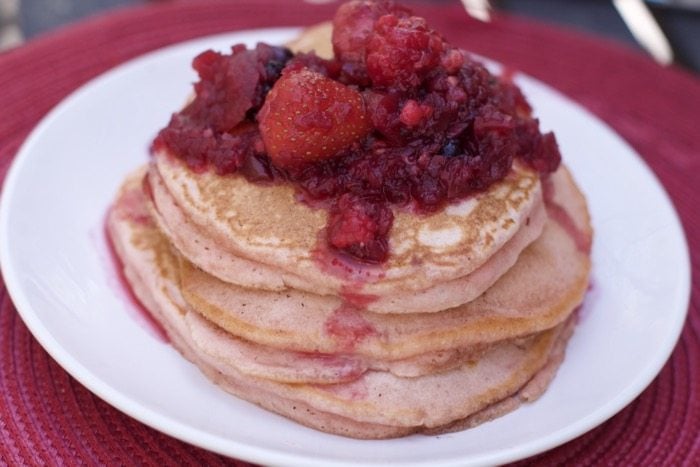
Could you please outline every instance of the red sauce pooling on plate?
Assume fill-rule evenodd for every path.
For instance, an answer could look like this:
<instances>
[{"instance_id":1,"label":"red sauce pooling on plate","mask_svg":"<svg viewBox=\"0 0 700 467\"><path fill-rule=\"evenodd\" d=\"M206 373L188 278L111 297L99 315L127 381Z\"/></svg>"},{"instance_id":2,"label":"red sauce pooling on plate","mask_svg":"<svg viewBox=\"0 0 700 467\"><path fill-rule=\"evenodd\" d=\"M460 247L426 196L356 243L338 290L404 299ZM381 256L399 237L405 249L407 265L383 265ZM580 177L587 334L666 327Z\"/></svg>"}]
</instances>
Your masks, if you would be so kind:
<instances>
[{"instance_id":1,"label":"red sauce pooling on plate","mask_svg":"<svg viewBox=\"0 0 700 467\"><path fill-rule=\"evenodd\" d=\"M162 342L168 343L169 339L165 330L155 319L147 309L136 296L127 280L125 276L123 264L116 252L107 228L107 224L105 221L104 228L104 235L111 264L109 270L115 273L115 287L119 287L120 295L124 300L129 310L133 311L136 316L138 322L152 335ZM140 222L144 219L136 215L134 222Z\"/></svg>"},{"instance_id":2,"label":"red sauce pooling on plate","mask_svg":"<svg viewBox=\"0 0 700 467\"><path fill-rule=\"evenodd\" d=\"M334 20L334 60L324 60L311 53L293 56L287 49L260 44L249 50L237 44L228 55L207 51L195 58L193 65L199 74L195 99L173 118L154 141L154 150L167 149L195 171L213 170L222 175L241 173L253 182L291 183L310 201L322 201L329 213L325 244L364 263L384 263L389 255L388 235L393 224L393 207L411 208L420 213L434 212L450 202L484 190L506 176L516 158L545 174L556 170L561 159L553 133L541 134L537 120L531 117L531 109L518 88L508 79L498 79L463 51L454 47L409 10L388 1L347 3L339 8Z\"/></svg>"}]
</instances>

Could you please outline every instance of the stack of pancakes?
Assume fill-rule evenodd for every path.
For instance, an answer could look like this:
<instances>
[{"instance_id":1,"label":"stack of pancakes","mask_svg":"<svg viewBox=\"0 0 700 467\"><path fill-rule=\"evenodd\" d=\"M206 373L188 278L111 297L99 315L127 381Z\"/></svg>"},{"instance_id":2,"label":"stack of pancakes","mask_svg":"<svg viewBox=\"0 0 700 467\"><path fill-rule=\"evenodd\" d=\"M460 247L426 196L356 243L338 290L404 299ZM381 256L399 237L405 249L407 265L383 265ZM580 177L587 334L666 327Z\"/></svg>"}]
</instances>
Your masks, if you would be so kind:
<instances>
[{"instance_id":1,"label":"stack of pancakes","mask_svg":"<svg viewBox=\"0 0 700 467\"><path fill-rule=\"evenodd\" d=\"M174 346L222 388L242 398L319 430L360 438L396 437L416 432L435 433L461 429L489 420L541 395L558 367L588 283L591 230L585 200L564 166L546 179L516 163L507 177L484 192L426 216L397 208L389 239L390 259L380 266L364 266L340 259L322 245L328 212L300 202L294 188L285 184L255 184L238 175L219 176L211 172L194 173L170 153L158 152L149 165L126 178L108 218L109 233L134 292L166 330Z\"/></svg>"}]
</instances>

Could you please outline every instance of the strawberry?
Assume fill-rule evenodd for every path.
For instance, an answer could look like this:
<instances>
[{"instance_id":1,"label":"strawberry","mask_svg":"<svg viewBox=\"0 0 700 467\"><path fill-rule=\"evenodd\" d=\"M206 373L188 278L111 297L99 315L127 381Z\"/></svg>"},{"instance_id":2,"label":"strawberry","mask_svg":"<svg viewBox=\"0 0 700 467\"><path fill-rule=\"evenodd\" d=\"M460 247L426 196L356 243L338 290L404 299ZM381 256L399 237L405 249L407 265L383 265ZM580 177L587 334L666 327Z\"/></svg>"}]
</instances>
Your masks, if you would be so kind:
<instances>
[{"instance_id":1,"label":"strawberry","mask_svg":"<svg viewBox=\"0 0 700 467\"><path fill-rule=\"evenodd\" d=\"M316 72L303 68L284 74L272 87L258 116L260 132L268 155L276 166L289 169L315 161L330 158L367 135L371 128L366 113L362 95L357 91Z\"/></svg>"}]
</instances>

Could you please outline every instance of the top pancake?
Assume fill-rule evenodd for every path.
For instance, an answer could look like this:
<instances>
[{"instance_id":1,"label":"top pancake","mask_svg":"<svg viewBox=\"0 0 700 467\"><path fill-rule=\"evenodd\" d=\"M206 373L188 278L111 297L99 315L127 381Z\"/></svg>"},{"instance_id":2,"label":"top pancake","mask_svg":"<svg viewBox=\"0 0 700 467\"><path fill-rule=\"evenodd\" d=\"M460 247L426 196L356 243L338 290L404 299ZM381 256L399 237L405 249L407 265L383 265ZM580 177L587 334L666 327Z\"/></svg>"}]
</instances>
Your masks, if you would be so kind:
<instances>
[{"instance_id":1,"label":"top pancake","mask_svg":"<svg viewBox=\"0 0 700 467\"><path fill-rule=\"evenodd\" d=\"M291 287L320 294L338 294L349 291L394 298L406 292L422 291L469 276L483 266L512 239L517 240L507 249L508 255L475 276L479 284L467 299L420 311L436 311L474 299L515 263L520 252L540 235L544 223L542 189L538 174L516 164L505 179L495 184L487 191L451 205L431 215L419 215L407 210L394 210L395 220L389 237L390 255L388 261L380 266L365 266L340 260L326 249L324 240L327 212L300 202L293 187L282 184L255 184L238 175L220 176L210 172L195 173L169 154L161 152L156 154L148 176L152 186L163 184L154 198L157 215L163 222L163 231L190 261L220 279L245 286L275 290ZM213 259L205 250L193 247L205 243L218 252ZM381 312L409 312L404 306L395 306L390 310L375 310ZM174 209L165 209L166 197L171 197ZM458 288L469 287L463 281ZM225 254L229 261L220 261Z\"/></svg>"}]
</instances>

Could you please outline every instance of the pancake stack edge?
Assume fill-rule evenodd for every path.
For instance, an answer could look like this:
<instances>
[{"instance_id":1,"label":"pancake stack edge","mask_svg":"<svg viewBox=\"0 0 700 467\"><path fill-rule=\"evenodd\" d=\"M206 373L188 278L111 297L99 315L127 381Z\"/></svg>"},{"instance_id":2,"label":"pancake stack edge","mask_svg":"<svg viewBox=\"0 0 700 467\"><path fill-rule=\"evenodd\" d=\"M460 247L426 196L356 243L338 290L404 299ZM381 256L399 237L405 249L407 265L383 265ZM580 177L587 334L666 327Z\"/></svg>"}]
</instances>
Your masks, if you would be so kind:
<instances>
[{"instance_id":1,"label":"pancake stack edge","mask_svg":"<svg viewBox=\"0 0 700 467\"><path fill-rule=\"evenodd\" d=\"M224 223L194 221L207 211L195 202L182 203L197 198L192 192L174 194L168 187L194 187L203 182L169 159L157 161L131 175L121 188L108 218L108 230L134 292L165 329L176 348L226 391L318 430L359 438L386 438L418 432L432 434L466 428L501 415L542 394L563 358L566 343L573 330L576 310L586 291L590 266L588 251L581 247L581 236L590 240L591 230L585 201L567 170L563 167L548 179L544 200L558 218L542 216L540 228L536 227L537 203L532 203L518 228L466 276L448 279L468 284L470 276L481 270L475 299L437 311L401 313L372 312L341 293L325 294L288 286L296 274L280 267L284 259L274 264L239 255L231 241L221 238L221 226L235 219L235 212ZM235 277L250 275L249 283L235 284L221 278L221 263L231 259ZM515 249L515 260L488 266L503 248ZM168 186L159 169L164 163L177 172ZM286 199L283 188L281 194L262 193L254 199ZM236 239L239 244L250 238L260 240L262 233ZM524 235L519 230L532 226L536 234ZM519 235L526 238L513 247L511 240ZM276 189L262 186L255 190Z\"/></svg>"}]
</instances>

